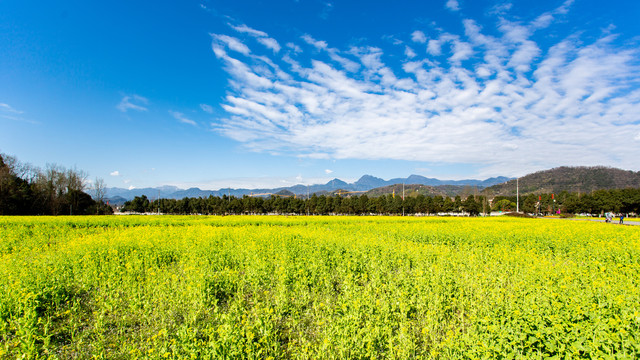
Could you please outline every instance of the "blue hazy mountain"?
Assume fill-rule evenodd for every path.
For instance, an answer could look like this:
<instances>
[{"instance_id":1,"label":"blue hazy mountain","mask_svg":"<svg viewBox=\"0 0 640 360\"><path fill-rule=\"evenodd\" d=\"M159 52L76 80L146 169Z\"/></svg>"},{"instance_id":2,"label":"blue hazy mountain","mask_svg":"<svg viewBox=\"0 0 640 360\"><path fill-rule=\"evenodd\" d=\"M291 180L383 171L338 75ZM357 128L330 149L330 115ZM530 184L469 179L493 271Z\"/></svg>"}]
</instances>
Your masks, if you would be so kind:
<instances>
[{"instance_id":1,"label":"blue hazy mountain","mask_svg":"<svg viewBox=\"0 0 640 360\"><path fill-rule=\"evenodd\" d=\"M180 189L174 186L163 186L155 188L126 189L122 188L107 188L106 197L120 203L122 199L130 200L137 196L146 195L150 200L161 198L181 199L187 197L192 198L229 195L240 197L253 194L275 194L282 191L289 191L294 194L301 195L331 192L338 190L353 191L366 191L380 187L396 184L439 186L444 185L471 186L483 188L503 183L512 179L507 177L496 177L483 180L442 180L416 175L411 175L406 178L395 178L387 180L370 175L364 175L355 182L349 183L336 178L324 184L304 185L296 185L288 187L255 189L233 188L226 188L215 190L203 190L199 188Z\"/></svg>"}]
</instances>

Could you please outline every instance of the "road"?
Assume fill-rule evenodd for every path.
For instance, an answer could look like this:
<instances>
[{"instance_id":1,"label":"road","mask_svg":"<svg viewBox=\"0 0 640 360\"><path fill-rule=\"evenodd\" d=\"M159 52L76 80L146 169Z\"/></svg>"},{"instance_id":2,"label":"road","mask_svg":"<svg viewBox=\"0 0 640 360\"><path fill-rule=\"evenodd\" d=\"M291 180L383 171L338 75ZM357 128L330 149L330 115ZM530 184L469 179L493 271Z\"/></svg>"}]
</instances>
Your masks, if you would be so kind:
<instances>
[{"instance_id":1,"label":"road","mask_svg":"<svg viewBox=\"0 0 640 360\"><path fill-rule=\"evenodd\" d=\"M542 218L549 219L569 220L576 221L588 221L605 223L606 221L605 220L595 219L584 219L570 218L562 219L564 218L550 217L544 217ZM636 226L640 226L640 221L638 221L635 218L633 219L637 221L631 221L627 220L623 221L623 225ZM611 224L614 225L620 225L619 222L619 217L618 219L614 219Z\"/></svg>"}]
</instances>

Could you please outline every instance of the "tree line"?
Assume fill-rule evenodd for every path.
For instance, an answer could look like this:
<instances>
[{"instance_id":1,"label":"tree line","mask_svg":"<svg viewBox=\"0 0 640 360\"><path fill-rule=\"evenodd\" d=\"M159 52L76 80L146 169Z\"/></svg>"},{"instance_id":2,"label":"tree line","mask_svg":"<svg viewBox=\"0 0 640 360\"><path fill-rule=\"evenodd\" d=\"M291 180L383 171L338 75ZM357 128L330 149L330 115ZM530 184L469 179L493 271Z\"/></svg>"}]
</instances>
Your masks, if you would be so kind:
<instances>
[{"instance_id":1,"label":"tree line","mask_svg":"<svg viewBox=\"0 0 640 360\"><path fill-rule=\"evenodd\" d=\"M464 199L459 196L452 198L444 196L426 196L421 194L403 199L399 196L387 195L372 197L365 195L344 197L336 195L314 195L308 198L272 196L267 198L246 196L241 197L229 196L201 198L165 199L150 200L143 195L125 203L121 210L145 213L184 214L232 215L247 214L303 214L319 215L342 214L358 215L375 214L383 215L457 213L475 216L493 211L511 212L517 210L516 197L497 196L490 202L486 195L470 195ZM563 213L581 213L598 214L610 211L636 214L640 212L640 189L624 189L622 190L601 190L588 194L583 194L563 192L559 194L531 194L520 198L519 210L528 213L550 214L559 211Z\"/></svg>"},{"instance_id":2,"label":"tree line","mask_svg":"<svg viewBox=\"0 0 640 360\"><path fill-rule=\"evenodd\" d=\"M0 215L77 215L100 214L112 214L114 210L104 202L105 189L104 182L97 178L93 185L92 189L96 195L96 200L84 190L88 190L86 173L76 169L69 169L53 164L49 164L43 169L19 162L15 157L0 153Z\"/></svg>"},{"instance_id":3,"label":"tree line","mask_svg":"<svg viewBox=\"0 0 640 360\"><path fill-rule=\"evenodd\" d=\"M137 197L125 203L121 211L148 212L158 212L168 214L207 214L216 215L239 214L310 214L314 215L347 214L358 215L371 213L389 215L407 213L432 213L448 211L456 206L463 211L476 215L482 212L483 208L484 197L475 198L471 196L464 201L457 197L455 201L447 197L438 196L434 197L426 197L422 194L415 197L408 197L403 201L401 197L389 195L374 197L370 197L366 195L346 197L315 194L308 198L273 196L267 198L246 196L238 197L224 195L220 197L172 199L159 199L151 201L145 196Z\"/></svg>"},{"instance_id":4,"label":"tree line","mask_svg":"<svg viewBox=\"0 0 640 360\"><path fill-rule=\"evenodd\" d=\"M458 213L474 216L495 211L508 212L518 210L528 213L576 213L600 214L607 212L634 214L640 213L640 189L629 188L609 190L597 190L590 193L572 193L565 191L555 194L530 194L519 198L520 203L516 204L516 196L497 196L490 201L487 194L451 197L418 195L404 198L390 194L373 197L365 195L344 197L337 195L314 195L308 198L280 196L273 195L267 198L246 196L241 197L229 196L201 198L167 199L150 200L143 195L125 203L121 211L148 212L158 212L166 214L205 214L216 215L239 214L310 214L315 215L348 214L354 215L375 214L381 215ZM103 179L97 179L89 186L85 172L49 164L43 169L19 162L15 157L0 153L0 215L72 215L111 214L114 210L105 202L106 188ZM92 191L92 197L86 191Z\"/></svg>"}]
</instances>

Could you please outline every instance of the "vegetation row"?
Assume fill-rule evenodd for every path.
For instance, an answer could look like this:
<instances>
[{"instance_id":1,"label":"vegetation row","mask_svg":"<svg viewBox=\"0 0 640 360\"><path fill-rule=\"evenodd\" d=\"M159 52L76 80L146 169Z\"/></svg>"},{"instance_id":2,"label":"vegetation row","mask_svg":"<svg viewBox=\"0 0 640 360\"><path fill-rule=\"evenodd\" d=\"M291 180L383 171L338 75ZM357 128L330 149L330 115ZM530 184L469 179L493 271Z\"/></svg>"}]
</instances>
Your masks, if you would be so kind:
<instances>
[{"instance_id":1,"label":"vegetation row","mask_svg":"<svg viewBox=\"0 0 640 360\"><path fill-rule=\"evenodd\" d=\"M106 214L112 214L114 210L103 201L105 189L103 181L97 178L93 188L97 189L95 199L85 192L87 176L84 172L76 169L67 169L63 167L51 164L42 169L21 163L14 157L0 154L0 215L58 215L62 214L71 215Z\"/></svg>"},{"instance_id":2,"label":"vegetation row","mask_svg":"<svg viewBox=\"0 0 640 360\"><path fill-rule=\"evenodd\" d=\"M363 215L375 214L388 215L411 214L463 213L474 216L494 211L514 211L518 209L516 196L497 196L490 201L486 196L470 195L464 199L457 195L454 199L444 196L425 196L419 193L417 196L405 197L390 195L371 197L365 195L345 197L341 196L313 195L309 198L285 197L273 195L267 198L245 196L241 198L230 196L202 198L166 199L158 199L151 201L143 195L125 203L121 210L143 213L159 212L165 214L208 214L215 215L238 214L310 214L317 215L340 214ZM529 213L536 213L548 214L557 212L573 214L577 213L600 214L606 212L634 214L640 213L640 189L623 189L621 190L600 190L585 194L563 192L559 194L531 194L520 198L519 210Z\"/></svg>"}]
</instances>

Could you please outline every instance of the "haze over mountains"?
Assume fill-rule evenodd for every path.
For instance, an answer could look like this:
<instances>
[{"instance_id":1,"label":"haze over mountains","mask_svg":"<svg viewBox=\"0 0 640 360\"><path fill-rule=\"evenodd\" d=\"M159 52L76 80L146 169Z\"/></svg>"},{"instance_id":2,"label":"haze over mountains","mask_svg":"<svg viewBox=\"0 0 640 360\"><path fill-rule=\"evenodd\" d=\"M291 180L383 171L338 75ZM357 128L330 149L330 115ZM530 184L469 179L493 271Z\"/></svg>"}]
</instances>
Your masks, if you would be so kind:
<instances>
[{"instance_id":1,"label":"haze over mountains","mask_svg":"<svg viewBox=\"0 0 640 360\"><path fill-rule=\"evenodd\" d=\"M406 178L395 178L387 180L369 175L365 175L352 184L336 178L324 184L307 185L296 185L288 187L253 189L243 189L225 188L217 190L203 190L199 188L180 189L174 186L164 186L153 188L127 189L121 188L107 188L107 196L112 203L118 203L133 199L134 197L144 195L151 199L164 198L181 199L185 197L201 197L231 195L238 197L246 195L268 193L276 193L284 191L302 195L340 190L353 191L366 191L377 188L397 184L437 186L449 185L458 186L470 186L484 188L505 182L512 179L504 176L490 178L485 180L442 180L416 175L411 175Z\"/></svg>"},{"instance_id":2,"label":"haze over mountains","mask_svg":"<svg viewBox=\"0 0 640 360\"><path fill-rule=\"evenodd\" d=\"M107 188L107 197L112 204L121 204L138 196L146 195L149 199L166 198L175 199L230 195L241 197L245 195L268 194L297 195L333 193L338 190L364 192L369 196L377 196L401 192L403 183L408 197L420 194L428 196L438 195L451 197L457 195L470 194L469 187L476 188L472 191L490 196L514 196L516 192L516 179L501 176L482 180L442 180L416 175L412 175L406 178L395 178L387 180L369 175L365 175L355 182L349 183L336 178L324 184L300 185L267 189L243 189L225 188L217 190L204 190L197 188L183 189L173 186L135 189ZM598 190L633 188L640 188L640 172L600 166L590 167L569 167L565 166L533 173L519 178L519 190L521 195L533 193L559 193L563 191L587 193Z\"/></svg>"}]
</instances>

